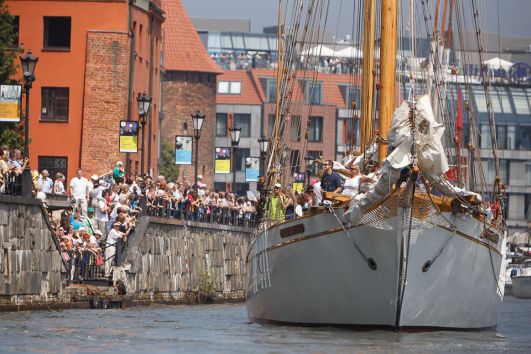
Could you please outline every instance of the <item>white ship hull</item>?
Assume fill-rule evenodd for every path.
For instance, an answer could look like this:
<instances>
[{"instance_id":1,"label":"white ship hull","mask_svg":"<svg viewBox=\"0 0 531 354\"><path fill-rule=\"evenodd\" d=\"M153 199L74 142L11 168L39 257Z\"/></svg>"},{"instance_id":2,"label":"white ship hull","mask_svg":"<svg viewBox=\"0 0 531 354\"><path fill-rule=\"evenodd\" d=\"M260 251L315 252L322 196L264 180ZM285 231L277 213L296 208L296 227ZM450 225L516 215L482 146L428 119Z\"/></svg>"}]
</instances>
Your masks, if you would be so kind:
<instances>
[{"instance_id":1,"label":"white ship hull","mask_svg":"<svg viewBox=\"0 0 531 354\"><path fill-rule=\"evenodd\" d=\"M249 274L247 307L250 320L305 324L323 324L404 327L485 328L496 326L502 300L503 284L499 284L502 259L501 251L502 237L498 243L479 238L484 225L468 215L461 220L454 220L459 229L456 233L444 227L412 228L410 234L403 226L401 213L408 209L401 209L397 215L387 220L388 229L362 225L348 228L349 233L358 245L360 254L332 213L326 212L277 224L260 234L248 256ZM441 251L427 271L422 270L426 262ZM376 269L371 269L361 253L375 261Z\"/></svg>"}]
</instances>

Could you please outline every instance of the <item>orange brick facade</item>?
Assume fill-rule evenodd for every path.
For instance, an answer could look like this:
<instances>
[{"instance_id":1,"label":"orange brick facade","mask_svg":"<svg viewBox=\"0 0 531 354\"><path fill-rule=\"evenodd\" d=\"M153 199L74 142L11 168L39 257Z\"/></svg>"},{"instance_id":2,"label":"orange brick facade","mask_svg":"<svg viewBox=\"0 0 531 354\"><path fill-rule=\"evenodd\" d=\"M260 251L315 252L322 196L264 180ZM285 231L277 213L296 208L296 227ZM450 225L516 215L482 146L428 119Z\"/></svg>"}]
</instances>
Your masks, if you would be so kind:
<instances>
[{"instance_id":1,"label":"orange brick facade","mask_svg":"<svg viewBox=\"0 0 531 354\"><path fill-rule=\"evenodd\" d=\"M129 89L129 61L130 41L127 33L107 32L89 32L87 38L87 53L84 95L81 159L81 168L89 173L103 174L113 167L117 160L123 159L123 154L119 154L119 137L117 133L119 125L119 120L127 120L127 93Z\"/></svg>"},{"instance_id":2,"label":"orange brick facade","mask_svg":"<svg viewBox=\"0 0 531 354\"><path fill-rule=\"evenodd\" d=\"M125 0L30 1L22 0L7 1L9 13L19 18L19 43L24 43L25 49L31 49L35 56L39 57L30 99L30 142L29 147L30 165L32 169L51 169L41 161L62 160L59 167L53 172L65 172L69 181L74 176L79 166L85 171L85 176L105 173L119 160L126 162L126 154L119 152L119 120L138 120L136 96L140 93L146 92L154 100L146 130L146 156L148 151L152 154L146 157L146 170L151 166L157 172L158 144L158 121L160 77L161 26L164 20L159 1L137 0L132 4ZM46 119L42 94L44 88L56 88L67 89L67 118L59 121ZM60 48L46 47L45 18L69 18L71 25L68 35L69 45ZM130 153L130 158L133 174L140 158L140 153ZM12 77L19 80L22 76L20 72ZM147 134L148 128L152 131L151 136ZM131 54L131 45L136 46Z\"/></svg>"}]
</instances>

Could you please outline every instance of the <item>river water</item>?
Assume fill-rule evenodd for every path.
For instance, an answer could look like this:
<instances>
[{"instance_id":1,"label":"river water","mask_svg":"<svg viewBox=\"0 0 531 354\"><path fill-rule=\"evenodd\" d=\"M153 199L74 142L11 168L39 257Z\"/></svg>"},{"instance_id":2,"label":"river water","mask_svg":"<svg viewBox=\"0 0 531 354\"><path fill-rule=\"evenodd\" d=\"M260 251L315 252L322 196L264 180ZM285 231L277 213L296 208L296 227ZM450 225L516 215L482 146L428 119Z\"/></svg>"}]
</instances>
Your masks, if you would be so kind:
<instances>
[{"instance_id":1,"label":"river water","mask_svg":"<svg viewBox=\"0 0 531 354\"><path fill-rule=\"evenodd\" d=\"M506 297L497 330L488 331L472 331L398 332L378 330L358 331L351 329L327 327L314 328L255 324L248 322L244 304L193 306L156 306L106 310L76 310L0 313L0 352L57 353L247 353L398 353L406 352L423 353L461 352L466 353L531 353L531 300L523 300L512 297Z\"/></svg>"}]
</instances>

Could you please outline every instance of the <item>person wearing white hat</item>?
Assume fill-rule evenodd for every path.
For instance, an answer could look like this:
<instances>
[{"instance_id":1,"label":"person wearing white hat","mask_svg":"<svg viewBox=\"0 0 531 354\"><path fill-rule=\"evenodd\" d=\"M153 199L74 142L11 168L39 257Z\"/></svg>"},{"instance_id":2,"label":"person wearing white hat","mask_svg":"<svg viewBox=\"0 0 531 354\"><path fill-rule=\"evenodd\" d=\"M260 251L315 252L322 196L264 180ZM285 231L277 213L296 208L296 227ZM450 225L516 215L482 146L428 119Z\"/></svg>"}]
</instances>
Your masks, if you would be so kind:
<instances>
[{"instance_id":1,"label":"person wearing white hat","mask_svg":"<svg viewBox=\"0 0 531 354\"><path fill-rule=\"evenodd\" d=\"M285 211L288 205L287 200L281 192L282 185L279 182L274 185L273 193L269 200L268 206L269 212L269 218L272 223L284 221L285 217Z\"/></svg>"},{"instance_id":2,"label":"person wearing white hat","mask_svg":"<svg viewBox=\"0 0 531 354\"><path fill-rule=\"evenodd\" d=\"M121 223L117 222L112 225L112 227L107 236L107 239L105 251L105 276L108 277L111 275L112 265L116 252L116 245L119 239L123 238L123 233L119 231Z\"/></svg>"},{"instance_id":3,"label":"person wearing white hat","mask_svg":"<svg viewBox=\"0 0 531 354\"><path fill-rule=\"evenodd\" d=\"M203 180L203 176L201 175L197 175L197 185L198 189L204 187L206 187L206 184L201 180Z\"/></svg>"},{"instance_id":4,"label":"person wearing white hat","mask_svg":"<svg viewBox=\"0 0 531 354\"><path fill-rule=\"evenodd\" d=\"M124 167L122 162L120 161L119 160L116 164L116 165L113 170L113 178L117 184L123 183L125 180L124 175L125 177Z\"/></svg>"}]
</instances>

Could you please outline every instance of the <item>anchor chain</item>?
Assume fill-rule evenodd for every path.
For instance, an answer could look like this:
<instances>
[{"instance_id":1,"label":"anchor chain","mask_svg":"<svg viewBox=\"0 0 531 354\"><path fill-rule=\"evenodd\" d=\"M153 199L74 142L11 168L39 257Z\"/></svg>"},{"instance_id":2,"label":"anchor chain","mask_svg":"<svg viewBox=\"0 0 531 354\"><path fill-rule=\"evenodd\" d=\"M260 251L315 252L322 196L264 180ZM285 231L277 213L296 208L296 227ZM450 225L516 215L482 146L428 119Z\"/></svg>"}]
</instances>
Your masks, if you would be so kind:
<instances>
[{"instance_id":1,"label":"anchor chain","mask_svg":"<svg viewBox=\"0 0 531 354\"><path fill-rule=\"evenodd\" d=\"M354 246L361 256L365 261L369 267L370 269L375 270L377 269L377 265L375 260L371 257L367 258L367 257L345 227L343 222L341 220L337 215L334 210L331 202L328 202L323 204L327 207L328 211L332 213L350 241L352 242Z\"/></svg>"}]
</instances>

